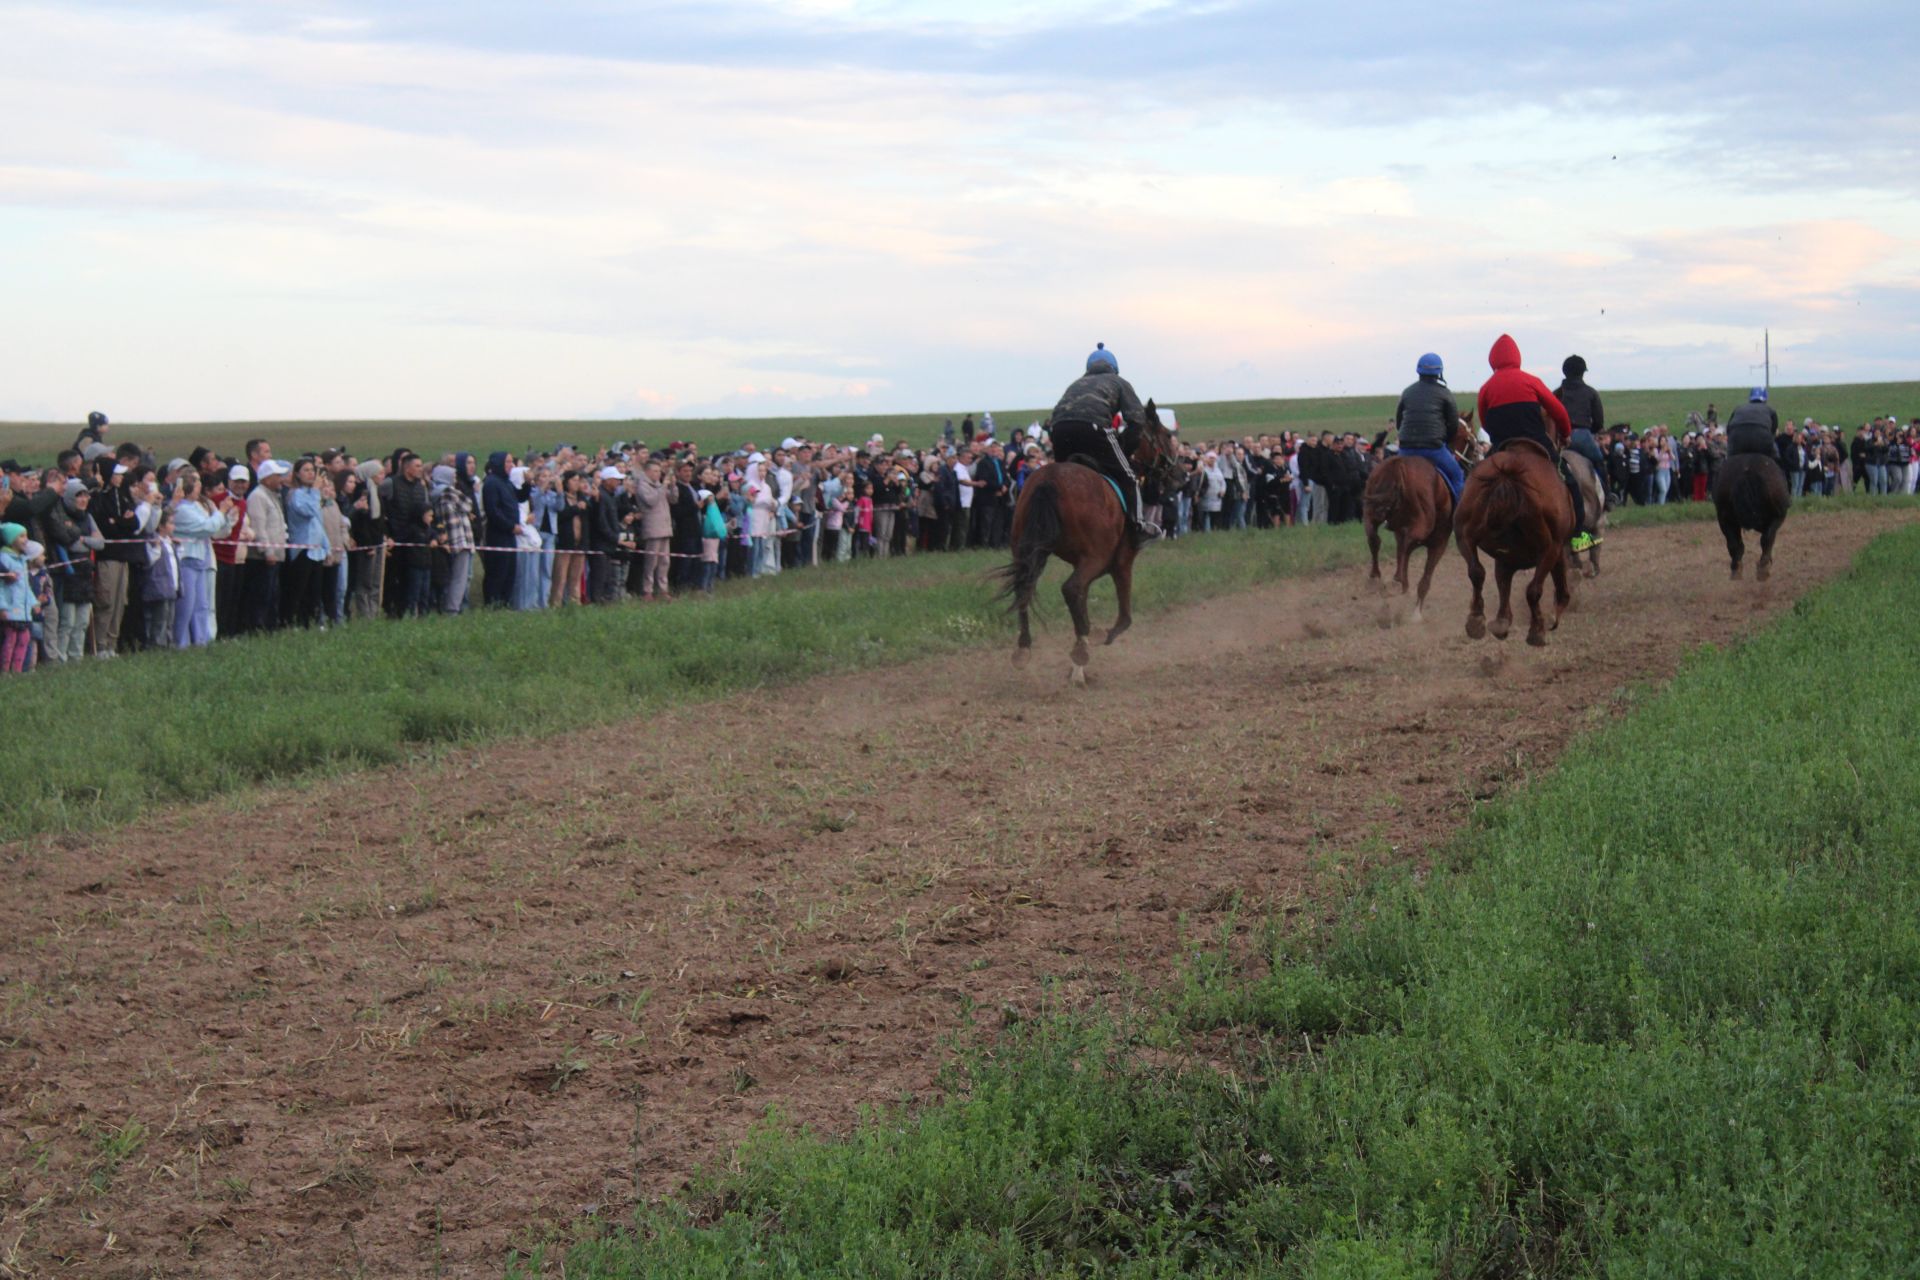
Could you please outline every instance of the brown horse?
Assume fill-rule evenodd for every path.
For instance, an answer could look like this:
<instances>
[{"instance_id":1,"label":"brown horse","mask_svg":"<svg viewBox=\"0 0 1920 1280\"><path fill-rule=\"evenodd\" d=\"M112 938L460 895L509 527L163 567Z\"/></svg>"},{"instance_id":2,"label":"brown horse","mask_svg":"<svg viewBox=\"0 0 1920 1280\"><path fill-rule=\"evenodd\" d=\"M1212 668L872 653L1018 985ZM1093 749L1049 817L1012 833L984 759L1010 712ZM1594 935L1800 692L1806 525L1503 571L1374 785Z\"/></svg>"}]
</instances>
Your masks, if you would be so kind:
<instances>
[{"instance_id":1,"label":"brown horse","mask_svg":"<svg viewBox=\"0 0 1920 1280\"><path fill-rule=\"evenodd\" d=\"M1571 498L1545 449L1528 440L1515 440L1493 453L1469 474L1455 517L1455 538L1468 567L1473 594L1465 630L1470 638L1481 639L1488 631L1503 640L1511 630L1510 586L1516 571L1534 569L1526 594L1531 614L1527 643L1540 647L1570 601L1565 547L1574 530ZM1490 629L1484 615L1482 549L1494 560L1499 596L1499 609ZM1556 588L1552 621L1544 620L1539 603L1549 574Z\"/></svg>"},{"instance_id":2,"label":"brown horse","mask_svg":"<svg viewBox=\"0 0 1920 1280\"><path fill-rule=\"evenodd\" d=\"M1785 474L1777 462L1763 454L1730 454L1719 468L1712 491L1718 522L1730 552L1732 580L1741 579L1744 554L1743 529L1757 531L1761 538L1761 555L1756 568L1756 580L1764 582L1769 578L1774 541L1790 507L1791 498Z\"/></svg>"},{"instance_id":3,"label":"brown horse","mask_svg":"<svg viewBox=\"0 0 1920 1280\"><path fill-rule=\"evenodd\" d=\"M1394 579L1403 595L1409 590L1408 567L1413 548L1426 547L1427 556L1411 619L1423 621L1423 607L1437 563L1452 533L1454 505L1450 488L1437 468L1422 458L1389 458L1372 470L1363 493L1363 515L1371 559L1370 580L1380 580L1378 527L1384 523L1396 538L1396 570ZM1478 460L1478 444L1472 428L1472 408L1458 422L1450 447L1466 470ZM1376 442L1376 448L1384 441L1384 431Z\"/></svg>"},{"instance_id":4,"label":"brown horse","mask_svg":"<svg viewBox=\"0 0 1920 1280\"><path fill-rule=\"evenodd\" d=\"M1073 567L1061 590L1076 629L1070 682L1085 685L1090 627L1087 606L1088 588L1103 575L1114 577L1119 615L1104 639L1110 645L1131 626L1131 573L1137 551L1129 535L1125 512L1113 485L1095 467L1070 460L1057 460L1036 470L1024 483L1014 514L1011 532L1012 562L997 573L1006 581L1003 590L1019 616L1019 637L1013 661L1024 664L1031 651L1029 612L1036 586L1051 556L1058 556ZM1174 457L1174 440L1161 422L1152 400L1145 406L1145 428L1127 427L1120 440L1144 486L1177 487L1185 478Z\"/></svg>"},{"instance_id":5,"label":"brown horse","mask_svg":"<svg viewBox=\"0 0 1920 1280\"><path fill-rule=\"evenodd\" d=\"M1435 569L1453 530L1453 502L1450 488L1438 468L1423 458L1393 457L1379 464L1369 476L1362 496L1365 533L1371 555L1370 580L1381 580L1379 527L1383 524L1394 533L1396 544L1396 567L1393 579L1403 595L1409 590L1408 562L1415 547L1426 547L1427 555L1412 614L1414 622L1423 621L1423 607Z\"/></svg>"}]
</instances>

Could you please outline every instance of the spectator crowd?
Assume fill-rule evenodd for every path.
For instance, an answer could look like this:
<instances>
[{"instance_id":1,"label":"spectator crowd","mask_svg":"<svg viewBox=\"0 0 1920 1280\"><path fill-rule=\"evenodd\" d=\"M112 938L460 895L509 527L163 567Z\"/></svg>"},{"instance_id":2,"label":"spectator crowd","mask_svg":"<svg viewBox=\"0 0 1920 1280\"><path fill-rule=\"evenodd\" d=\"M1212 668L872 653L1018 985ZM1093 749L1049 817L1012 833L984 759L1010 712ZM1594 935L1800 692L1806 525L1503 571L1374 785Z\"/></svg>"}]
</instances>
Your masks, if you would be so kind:
<instances>
[{"instance_id":1,"label":"spectator crowd","mask_svg":"<svg viewBox=\"0 0 1920 1280\"><path fill-rule=\"evenodd\" d=\"M460 613L476 605L525 610L711 592L721 579L774 575L828 562L1007 546L1013 508L1026 477L1048 460L1046 429L1037 422L1000 441L991 414L944 424L928 447L880 438L845 447L797 437L710 455L680 440L656 449L630 441L591 451L567 443L526 457L458 452L429 459L404 448L364 461L339 447L283 460L268 439L252 439L232 458L204 446L160 464L137 442L113 443L107 418L95 413L73 444L45 468L0 461L0 672L293 628L329 629L359 619ZM1148 513L1173 538L1209 531L1342 523L1360 518L1362 491L1387 437L1279 432L1181 446L1184 481L1175 492L1147 493ZM1920 479L1920 418L1903 427L1889 414L1851 434L1809 420L1782 430L1776 442L1795 494L1912 493ZM1598 434L1612 503L1704 501L1727 445L1712 405L1677 436L1662 425L1639 432L1620 424Z\"/></svg>"}]
</instances>

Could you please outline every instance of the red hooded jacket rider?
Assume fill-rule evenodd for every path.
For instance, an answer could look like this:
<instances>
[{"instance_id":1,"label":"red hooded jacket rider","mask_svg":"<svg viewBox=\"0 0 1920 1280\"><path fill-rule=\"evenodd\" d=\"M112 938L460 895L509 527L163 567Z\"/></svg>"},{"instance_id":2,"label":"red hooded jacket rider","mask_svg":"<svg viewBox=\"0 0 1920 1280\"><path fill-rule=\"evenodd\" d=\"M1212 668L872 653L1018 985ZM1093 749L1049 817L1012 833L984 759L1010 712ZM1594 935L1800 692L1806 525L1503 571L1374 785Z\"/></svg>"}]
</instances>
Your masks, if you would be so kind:
<instances>
[{"instance_id":1,"label":"red hooded jacket rider","mask_svg":"<svg viewBox=\"0 0 1920 1280\"><path fill-rule=\"evenodd\" d=\"M1477 401L1480 421L1497 449L1513 438L1529 438L1543 445L1550 444L1549 422L1551 426L1551 443L1564 447L1571 435L1571 422L1565 407L1543 382L1522 369L1519 347L1510 336L1502 334L1493 345L1488 358L1494 374L1480 388Z\"/></svg>"}]
</instances>

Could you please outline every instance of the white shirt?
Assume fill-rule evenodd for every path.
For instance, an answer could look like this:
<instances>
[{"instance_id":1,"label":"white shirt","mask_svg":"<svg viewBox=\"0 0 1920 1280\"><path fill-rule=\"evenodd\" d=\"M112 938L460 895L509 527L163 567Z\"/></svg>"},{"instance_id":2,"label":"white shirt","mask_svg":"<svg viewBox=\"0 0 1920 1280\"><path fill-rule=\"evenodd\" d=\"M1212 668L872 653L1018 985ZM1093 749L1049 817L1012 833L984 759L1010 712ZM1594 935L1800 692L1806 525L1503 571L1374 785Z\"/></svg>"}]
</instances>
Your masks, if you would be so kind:
<instances>
[{"instance_id":1,"label":"white shirt","mask_svg":"<svg viewBox=\"0 0 1920 1280\"><path fill-rule=\"evenodd\" d=\"M970 509L975 492L969 483L972 478L971 468L967 464L955 461L954 466L955 477L959 483L959 496L961 510Z\"/></svg>"}]
</instances>

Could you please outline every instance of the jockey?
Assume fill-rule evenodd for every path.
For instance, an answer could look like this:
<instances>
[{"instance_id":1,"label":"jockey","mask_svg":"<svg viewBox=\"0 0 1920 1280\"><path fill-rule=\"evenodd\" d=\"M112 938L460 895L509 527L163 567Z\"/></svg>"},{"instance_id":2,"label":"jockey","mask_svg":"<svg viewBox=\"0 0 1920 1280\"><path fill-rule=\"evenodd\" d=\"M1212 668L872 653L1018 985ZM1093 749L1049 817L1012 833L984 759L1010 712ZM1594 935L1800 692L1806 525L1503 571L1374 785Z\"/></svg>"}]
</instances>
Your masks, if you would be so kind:
<instances>
[{"instance_id":1,"label":"jockey","mask_svg":"<svg viewBox=\"0 0 1920 1280\"><path fill-rule=\"evenodd\" d=\"M1460 421L1457 405L1444 379L1443 363L1437 354L1426 353L1417 361L1418 380L1403 391L1395 412L1400 457L1421 457L1440 471L1457 503L1466 477L1450 447L1452 436Z\"/></svg>"},{"instance_id":2,"label":"jockey","mask_svg":"<svg viewBox=\"0 0 1920 1280\"><path fill-rule=\"evenodd\" d=\"M1748 403L1729 416L1726 427L1728 456L1753 452L1779 460L1775 436L1779 429L1778 414L1767 405L1768 393L1766 387L1756 387L1751 390Z\"/></svg>"},{"instance_id":3,"label":"jockey","mask_svg":"<svg viewBox=\"0 0 1920 1280\"><path fill-rule=\"evenodd\" d=\"M1087 359L1085 374L1068 386L1052 413L1048 427L1055 461L1064 462L1078 458L1121 484L1122 493L1132 492L1132 505L1123 502L1129 531L1136 546L1162 535L1158 526L1140 517L1141 498L1139 484L1112 423L1117 419L1136 432L1145 425L1144 407L1129 383L1118 375L1117 359L1100 342Z\"/></svg>"},{"instance_id":4,"label":"jockey","mask_svg":"<svg viewBox=\"0 0 1920 1280\"><path fill-rule=\"evenodd\" d=\"M1605 462L1594 434L1603 428L1605 420L1599 393L1583 380L1588 366L1582 357L1576 354L1563 361L1563 383L1553 393L1566 409L1572 425L1569 448L1587 458L1598 474L1604 474Z\"/></svg>"},{"instance_id":5,"label":"jockey","mask_svg":"<svg viewBox=\"0 0 1920 1280\"><path fill-rule=\"evenodd\" d=\"M1490 350L1489 361L1494 373L1480 389L1477 399L1479 417L1497 452L1515 439L1527 439L1541 446L1554 461L1570 491L1574 511L1576 538L1585 525L1584 499L1560 459L1560 451L1570 440L1572 424L1567 410L1542 381L1521 369L1521 355L1515 340L1502 333Z\"/></svg>"}]
</instances>

